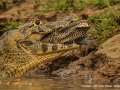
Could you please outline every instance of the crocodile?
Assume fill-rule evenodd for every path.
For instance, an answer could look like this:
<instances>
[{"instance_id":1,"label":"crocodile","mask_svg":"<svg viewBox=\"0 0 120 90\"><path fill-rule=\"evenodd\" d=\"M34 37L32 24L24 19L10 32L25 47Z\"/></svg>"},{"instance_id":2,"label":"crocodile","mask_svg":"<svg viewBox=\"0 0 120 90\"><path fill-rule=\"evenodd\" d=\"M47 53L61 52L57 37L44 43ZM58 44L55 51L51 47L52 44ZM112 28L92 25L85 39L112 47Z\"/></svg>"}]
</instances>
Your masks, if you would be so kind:
<instances>
[{"instance_id":1,"label":"crocodile","mask_svg":"<svg viewBox=\"0 0 120 90\"><path fill-rule=\"evenodd\" d=\"M85 39L85 35L81 34L84 30L78 30L80 31L79 37L74 35L71 35L71 33L79 33L77 32L78 31L74 32L74 29L78 28L80 29L80 27L78 26L85 27L85 25L80 25L77 23L73 25L73 23L77 22L79 20L77 16L74 14L70 14L70 15L60 20L53 22L49 22L45 24L40 24L39 20L35 20L28 22L25 24L16 28L15 30L11 30L3 34L0 39L0 77L9 77L13 76L16 77L21 76L27 72L29 70L46 61L55 60L53 59L57 58L68 50L72 49L79 48L79 45L75 43L68 43L69 39L70 37L72 40L73 41L79 38L84 36ZM42 37L38 40L33 40L29 39L29 36L35 33L39 33ZM55 44L53 39L54 38L58 41L59 41L58 35L61 35L62 33L66 35L66 37L62 36L60 43L56 42ZM54 37L54 35L52 35L56 33L57 33L57 37ZM53 40L53 42L52 43L50 39L52 39ZM86 26L88 30L88 25L86 25ZM87 30L86 29L84 33L86 33ZM76 28L74 27L75 25L76 27ZM73 39L71 38L74 37ZM73 29L71 29L72 27ZM65 29L65 33L64 31ZM50 36L51 38L49 38Z\"/></svg>"}]
</instances>

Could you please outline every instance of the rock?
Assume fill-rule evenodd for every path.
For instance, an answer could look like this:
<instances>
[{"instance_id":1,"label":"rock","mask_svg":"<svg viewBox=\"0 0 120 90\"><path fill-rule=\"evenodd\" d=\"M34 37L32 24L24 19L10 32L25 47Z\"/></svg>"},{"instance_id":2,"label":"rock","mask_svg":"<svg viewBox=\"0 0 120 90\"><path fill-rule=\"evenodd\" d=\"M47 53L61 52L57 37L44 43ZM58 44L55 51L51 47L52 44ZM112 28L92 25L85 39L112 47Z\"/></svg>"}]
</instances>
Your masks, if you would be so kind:
<instances>
[{"instance_id":1,"label":"rock","mask_svg":"<svg viewBox=\"0 0 120 90\"><path fill-rule=\"evenodd\" d=\"M90 83L106 84L110 84L117 83L119 82L120 70L119 72L120 66L120 58L118 59L114 59L110 58L103 54L99 54L91 53L90 54L84 57L79 57L79 60L77 60L69 64L68 65L67 67L56 70L55 70L51 73L53 74L64 77L72 77L70 78L74 77L78 78L78 77L83 79L87 79L84 81Z\"/></svg>"},{"instance_id":2,"label":"rock","mask_svg":"<svg viewBox=\"0 0 120 90\"><path fill-rule=\"evenodd\" d=\"M97 55L95 55L93 53L89 54L89 55L84 57L80 57L79 60L77 60L71 63L65 68L61 70L62 69L55 71L57 75L61 76L65 76L63 75L68 76L69 76L69 74L77 74L79 76L83 76L84 74L85 77L89 77L87 76L91 77L94 70L96 70L101 68L108 62L103 60L105 59L103 58L107 58L105 56L101 54ZM69 70L69 73L68 72ZM66 74L63 74L64 73Z\"/></svg>"},{"instance_id":3,"label":"rock","mask_svg":"<svg viewBox=\"0 0 120 90\"><path fill-rule=\"evenodd\" d=\"M108 63L107 63L101 68L95 71L94 74L93 80L96 82L97 81L99 81L99 83L104 81L102 81L102 79L101 80L99 79L102 78L104 79L103 80L106 80L106 83L115 83L119 81L120 71L119 72L120 68L120 58L116 59L106 58L108 59L104 59L108 61Z\"/></svg>"},{"instance_id":4,"label":"rock","mask_svg":"<svg viewBox=\"0 0 120 90\"><path fill-rule=\"evenodd\" d=\"M117 35L109 39L99 47L98 51L95 53L99 53L106 54L108 57L113 58L120 58L120 34Z\"/></svg>"}]
</instances>

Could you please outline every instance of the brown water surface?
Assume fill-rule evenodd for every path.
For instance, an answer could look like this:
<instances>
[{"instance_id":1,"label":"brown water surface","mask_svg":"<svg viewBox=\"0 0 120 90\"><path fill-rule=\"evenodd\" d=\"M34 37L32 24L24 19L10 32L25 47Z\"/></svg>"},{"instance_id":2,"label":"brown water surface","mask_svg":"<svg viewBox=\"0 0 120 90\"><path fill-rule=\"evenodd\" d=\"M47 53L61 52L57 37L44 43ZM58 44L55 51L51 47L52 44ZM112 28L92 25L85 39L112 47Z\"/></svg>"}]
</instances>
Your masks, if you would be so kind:
<instances>
[{"instance_id":1,"label":"brown water surface","mask_svg":"<svg viewBox=\"0 0 120 90\"><path fill-rule=\"evenodd\" d=\"M104 90L102 89L107 90L118 90L120 89L120 85L118 85L115 89L115 86L114 88L112 84L111 86L109 85L107 86L103 85L99 86L101 85L96 85L96 86L91 84L83 83L84 82L80 79L76 79L66 78L53 77L50 79L33 78L28 78L23 77L19 78L20 79L20 83L17 85L10 85L9 82L14 80L18 78L0 78L0 90Z\"/></svg>"}]
</instances>

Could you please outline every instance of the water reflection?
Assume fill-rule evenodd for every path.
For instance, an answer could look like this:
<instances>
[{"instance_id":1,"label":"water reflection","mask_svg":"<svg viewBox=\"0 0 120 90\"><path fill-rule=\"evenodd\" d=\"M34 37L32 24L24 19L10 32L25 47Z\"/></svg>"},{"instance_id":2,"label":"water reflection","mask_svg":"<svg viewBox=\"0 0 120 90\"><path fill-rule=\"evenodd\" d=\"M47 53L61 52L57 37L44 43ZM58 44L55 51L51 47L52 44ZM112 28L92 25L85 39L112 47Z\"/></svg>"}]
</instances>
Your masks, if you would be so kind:
<instances>
[{"instance_id":1,"label":"water reflection","mask_svg":"<svg viewBox=\"0 0 120 90\"><path fill-rule=\"evenodd\" d=\"M20 79L20 83L17 85L12 85L8 83L11 81L16 80L16 78L0 78L0 90L89 90L87 89L92 90L103 90L103 88L99 88L87 87L83 87L81 86L86 84L83 84L83 81L82 84L80 79L61 78L55 77L54 77L50 79L46 79L34 78L30 78L20 77L22 78L18 78ZM104 88L104 90L116 90L120 89L120 87L118 88Z\"/></svg>"}]
</instances>

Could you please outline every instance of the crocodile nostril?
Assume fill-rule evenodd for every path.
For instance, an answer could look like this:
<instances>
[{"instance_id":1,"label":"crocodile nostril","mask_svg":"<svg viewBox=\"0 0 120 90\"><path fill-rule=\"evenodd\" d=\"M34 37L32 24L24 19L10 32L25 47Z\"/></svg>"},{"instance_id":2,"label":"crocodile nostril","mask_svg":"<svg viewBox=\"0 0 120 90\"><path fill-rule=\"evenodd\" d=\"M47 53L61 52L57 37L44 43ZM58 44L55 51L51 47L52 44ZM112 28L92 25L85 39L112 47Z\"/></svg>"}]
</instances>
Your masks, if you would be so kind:
<instances>
[{"instance_id":1,"label":"crocodile nostril","mask_svg":"<svg viewBox=\"0 0 120 90\"><path fill-rule=\"evenodd\" d=\"M39 32L44 32L40 27L39 25L38 28Z\"/></svg>"}]
</instances>

